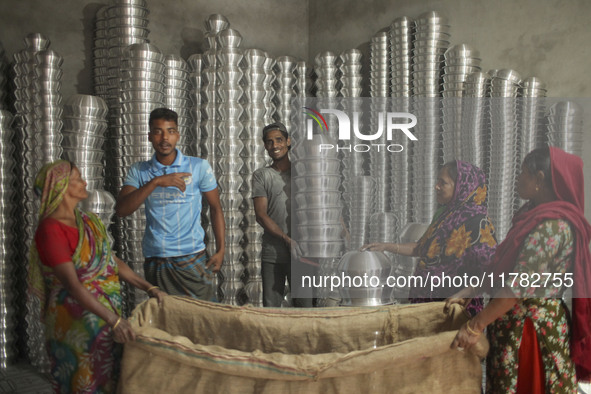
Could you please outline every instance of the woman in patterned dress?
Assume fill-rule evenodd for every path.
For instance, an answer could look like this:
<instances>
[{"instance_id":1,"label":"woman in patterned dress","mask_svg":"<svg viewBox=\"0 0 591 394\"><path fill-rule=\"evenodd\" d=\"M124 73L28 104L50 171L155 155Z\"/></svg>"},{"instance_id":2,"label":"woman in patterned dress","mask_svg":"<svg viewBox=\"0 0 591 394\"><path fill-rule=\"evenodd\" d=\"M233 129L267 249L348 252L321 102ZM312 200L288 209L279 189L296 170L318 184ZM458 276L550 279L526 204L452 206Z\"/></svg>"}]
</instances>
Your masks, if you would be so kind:
<instances>
[{"instance_id":1,"label":"woman in patterned dress","mask_svg":"<svg viewBox=\"0 0 591 394\"><path fill-rule=\"evenodd\" d=\"M31 250L29 270L29 294L32 305L37 305L46 328L47 349L49 354L54 391L61 393L80 392L106 393L115 391L116 364L120 350L113 342L122 343L136 339L129 322L121 317L121 306L120 279L147 292L160 301L165 294L134 273L129 267L111 253L111 248L104 225L96 215L82 212L76 208L78 202L87 197L86 182L81 178L79 170L68 161L58 160L43 167L36 178L35 189L41 196L39 223Z\"/></svg>"},{"instance_id":2,"label":"woman in patterned dress","mask_svg":"<svg viewBox=\"0 0 591 394\"><path fill-rule=\"evenodd\" d=\"M491 260L497 244L492 223L488 217L487 206L487 186L485 176L482 170L467 162L457 160L445 164L439 172L436 186L437 200L441 207L435 214L431 224L418 242L402 244L390 243L375 243L363 246L361 250L387 251L403 255L421 257L413 276L419 276L426 279L430 276L462 276L466 274L480 277ZM410 294L411 302L417 303L422 302L441 301L455 293L455 288L439 288L434 292L427 285L411 287ZM471 316L483 308L482 298L468 299L466 309Z\"/></svg>"},{"instance_id":3,"label":"woman in patterned dress","mask_svg":"<svg viewBox=\"0 0 591 394\"><path fill-rule=\"evenodd\" d=\"M576 393L576 378L587 380L591 377L591 306L589 299L591 276L589 249L591 227L584 217L583 168L582 160L557 148L551 147L533 150L525 159L517 183L519 196L528 201L513 218L513 225L505 240L498 248L493 262L497 281L493 285L495 297L486 307L459 330L451 347L462 349L474 345L486 326L491 346L487 362L487 393ZM572 320L561 297L568 286L573 288ZM446 307L459 300L453 298L446 301Z\"/></svg>"}]
</instances>

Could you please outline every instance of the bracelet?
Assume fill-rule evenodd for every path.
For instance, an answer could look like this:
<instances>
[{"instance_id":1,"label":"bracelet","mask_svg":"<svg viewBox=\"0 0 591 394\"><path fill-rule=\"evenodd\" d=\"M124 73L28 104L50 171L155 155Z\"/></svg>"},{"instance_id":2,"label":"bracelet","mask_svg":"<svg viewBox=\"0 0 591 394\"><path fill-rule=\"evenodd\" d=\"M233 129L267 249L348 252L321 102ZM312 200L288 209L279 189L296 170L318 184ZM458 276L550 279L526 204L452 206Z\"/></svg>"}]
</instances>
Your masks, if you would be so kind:
<instances>
[{"instance_id":1,"label":"bracelet","mask_svg":"<svg viewBox=\"0 0 591 394\"><path fill-rule=\"evenodd\" d=\"M466 322L466 329L470 335L474 335L479 336L483 333L479 332L478 332L474 330L470 327L469 322L472 320L470 320Z\"/></svg>"},{"instance_id":2,"label":"bracelet","mask_svg":"<svg viewBox=\"0 0 591 394\"><path fill-rule=\"evenodd\" d=\"M159 289L159 286L153 286L149 288L146 290L146 293L148 293L152 290L155 289Z\"/></svg>"},{"instance_id":3,"label":"bracelet","mask_svg":"<svg viewBox=\"0 0 591 394\"><path fill-rule=\"evenodd\" d=\"M397 248L396 246L396 252L394 253L399 254L400 248L400 244L398 243L396 244Z\"/></svg>"},{"instance_id":4,"label":"bracelet","mask_svg":"<svg viewBox=\"0 0 591 394\"><path fill-rule=\"evenodd\" d=\"M113 325L112 330L116 330L115 329L121 321L121 317L118 317L118 318L115 324Z\"/></svg>"}]
</instances>

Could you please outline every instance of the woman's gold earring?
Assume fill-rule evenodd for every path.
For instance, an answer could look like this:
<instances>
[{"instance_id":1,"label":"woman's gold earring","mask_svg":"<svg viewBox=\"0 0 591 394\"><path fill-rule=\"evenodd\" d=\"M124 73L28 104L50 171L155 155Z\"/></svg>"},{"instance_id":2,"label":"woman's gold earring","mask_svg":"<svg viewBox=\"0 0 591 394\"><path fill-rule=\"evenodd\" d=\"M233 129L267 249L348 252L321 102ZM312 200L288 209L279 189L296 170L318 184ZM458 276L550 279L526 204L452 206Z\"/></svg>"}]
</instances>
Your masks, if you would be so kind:
<instances>
[{"instance_id":1,"label":"woman's gold earring","mask_svg":"<svg viewBox=\"0 0 591 394\"><path fill-rule=\"evenodd\" d=\"M539 187L536 186L536 191L539 191Z\"/></svg>"}]
</instances>

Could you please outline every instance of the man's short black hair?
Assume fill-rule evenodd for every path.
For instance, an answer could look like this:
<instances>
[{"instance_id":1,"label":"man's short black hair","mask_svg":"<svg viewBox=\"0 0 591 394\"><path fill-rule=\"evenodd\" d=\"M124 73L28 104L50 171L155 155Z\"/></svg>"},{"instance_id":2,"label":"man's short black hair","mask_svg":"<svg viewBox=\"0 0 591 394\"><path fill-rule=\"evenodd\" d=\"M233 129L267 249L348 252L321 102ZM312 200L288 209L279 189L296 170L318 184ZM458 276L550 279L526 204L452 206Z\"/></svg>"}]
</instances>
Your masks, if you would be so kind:
<instances>
[{"instance_id":1,"label":"man's short black hair","mask_svg":"<svg viewBox=\"0 0 591 394\"><path fill-rule=\"evenodd\" d=\"M166 108L157 108L152 110L150 114L149 121L149 127L151 128L154 121L161 119L168 121L173 121L178 127L178 114L174 111L170 109Z\"/></svg>"},{"instance_id":2,"label":"man's short black hair","mask_svg":"<svg viewBox=\"0 0 591 394\"><path fill-rule=\"evenodd\" d=\"M275 122L264 127L262 131L262 139L265 143L265 139L268 133L275 130L279 130L286 140L289 136L286 126L283 123L279 122Z\"/></svg>"}]
</instances>

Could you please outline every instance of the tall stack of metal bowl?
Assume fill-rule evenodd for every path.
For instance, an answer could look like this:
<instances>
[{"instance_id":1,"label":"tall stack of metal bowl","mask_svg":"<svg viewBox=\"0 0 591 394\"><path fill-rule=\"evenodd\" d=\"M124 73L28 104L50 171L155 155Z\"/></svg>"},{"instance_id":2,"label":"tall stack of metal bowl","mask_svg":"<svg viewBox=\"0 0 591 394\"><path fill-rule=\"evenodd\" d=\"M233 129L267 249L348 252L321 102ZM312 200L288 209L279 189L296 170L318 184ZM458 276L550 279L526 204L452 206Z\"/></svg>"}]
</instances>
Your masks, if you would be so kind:
<instances>
[{"instance_id":1,"label":"tall stack of metal bowl","mask_svg":"<svg viewBox=\"0 0 591 394\"><path fill-rule=\"evenodd\" d=\"M342 230L342 220L341 177L339 172L340 164L336 150L321 152L317 151L319 144L331 144L336 145L336 140L327 134L313 134L312 139L301 139L292 149L292 194L294 199L292 205L292 228L296 231L292 235L300 247L304 257L316 260L319 264L318 276L333 275L337 273L338 258L341 254L343 246L341 234ZM325 299L331 296L327 289L321 289L318 298Z\"/></svg>"},{"instance_id":2,"label":"tall stack of metal bowl","mask_svg":"<svg viewBox=\"0 0 591 394\"><path fill-rule=\"evenodd\" d=\"M489 194L488 212L495 225L498 240L502 241L511 226L511 218L517 203L515 191L515 184L518 167L517 159L519 155L518 136L519 132L518 127L519 118L517 100L521 79L518 73L509 69L502 69L495 73L491 80L490 118L491 126L490 141Z\"/></svg>"},{"instance_id":3,"label":"tall stack of metal bowl","mask_svg":"<svg viewBox=\"0 0 591 394\"><path fill-rule=\"evenodd\" d=\"M80 208L85 211L94 213L99 217L106 227L107 227L111 224L113 216L115 212L115 207L116 201L112 194L105 190L96 189L88 190L89 196L80 203ZM112 245L114 240L110 232L106 233Z\"/></svg>"},{"instance_id":4,"label":"tall stack of metal bowl","mask_svg":"<svg viewBox=\"0 0 591 394\"><path fill-rule=\"evenodd\" d=\"M464 87L462 106L462 118L461 135L462 141L472 141L469 147L462 150L464 160L474 164L480 168L487 174L488 170L489 157L488 152L490 129L488 119L488 100L490 84L490 78L487 73L479 72L474 72L467 75L463 85Z\"/></svg>"},{"instance_id":5,"label":"tall stack of metal bowl","mask_svg":"<svg viewBox=\"0 0 591 394\"><path fill-rule=\"evenodd\" d=\"M388 98L390 95L390 48L389 31L381 31L372 37L370 45L370 97L372 98L370 106L370 124L369 129L374 131L379 129L379 118L380 114L385 115L388 110ZM374 206L375 212L383 212L388 210L390 205L390 193L392 186L392 180L389 173L390 167L390 158L385 149L372 149L369 154L369 175L375 179L376 183L376 197ZM387 133L383 133L378 139L372 141L372 144L388 144L386 137Z\"/></svg>"},{"instance_id":6,"label":"tall stack of metal bowl","mask_svg":"<svg viewBox=\"0 0 591 394\"><path fill-rule=\"evenodd\" d=\"M177 145L183 152L189 154L188 149L192 144L193 138L191 124L192 124L191 109L192 103L190 97L190 90L191 86L189 78L190 72L190 68L187 62L179 56L175 55L166 55L165 60L165 79L164 83L165 103L165 107L174 110L178 115L178 122L179 140Z\"/></svg>"},{"instance_id":7,"label":"tall stack of metal bowl","mask_svg":"<svg viewBox=\"0 0 591 394\"><path fill-rule=\"evenodd\" d=\"M295 93L297 97L301 99L309 96L309 92L311 87L311 82L309 74L309 70L307 65L305 61L298 61L294 72L296 79L296 83L294 87Z\"/></svg>"},{"instance_id":8,"label":"tall stack of metal bowl","mask_svg":"<svg viewBox=\"0 0 591 394\"><path fill-rule=\"evenodd\" d=\"M573 101L560 101L550 106L546 112L548 128L548 141L551 146L559 147L568 152L582 157L583 141L583 109L581 105Z\"/></svg>"},{"instance_id":9,"label":"tall stack of metal bowl","mask_svg":"<svg viewBox=\"0 0 591 394\"><path fill-rule=\"evenodd\" d=\"M107 94L105 99L109 108L108 130L106 146L107 165L105 169L107 187L115 196L121 188L126 167L121 165L121 138L123 134L123 117L122 90L127 88L122 84L123 74L122 60L127 56L127 47L134 44L147 44L149 31L147 28L149 20L147 18L149 11L146 7L146 0L111 0L106 11L106 48L103 44L105 39L98 39L94 44L103 49L108 49L107 72L106 80L107 84L106 90ZM96 55L104 56L104 51L95 52ZM115 234L117 239L121 239L122 234ZM102 74L99 81L104 82L105 78ZM149 74L140 79L149 79ZM125 79L130 79L129 73L126 74ZM106 88L100 87L102 92ZM149 51L154 51L150 47Z\"/></svg>"},{"instance_id":10,"label":"tall stack of metal bowl","mask_svg":"<svg viewBox=\"0 0 591 394\"><path fill-rule=\"evenodd\" d=\"M274 99L276 113L274 118L285 125L288 131L292 130L292 125L291 121L293 113L292 100L295 96L295 92L294 87L296 83L296 78L294 72L297 64L297 60L290 56L282 56L277 58L274 66L275 74L275 78L274 85L276 92Z\"/></svg>"},{"instance_id":11,"label":"tall stack of metal bowl","mask_svg":"<svg viewBox=\"0 0 591 394\"><path fill-rule=\"evenodd\" d=\"M265 53L266 58L263 64L263 68L265 73L265 78L263 84L266 93L264 105L265 105L266 113L267 115L271 114L272 118L269 118L270 122L274 121L277 108L275 104L275 97L278 93L275 89L275 79L276 81L275 68L276 60L272 57L266 52Z\"/></svg>"},{"instance_id":12,"label":"tall stack of metal bowl","mask_svg":"<svg viewBox=\"0 0 591 394\"><path fill-rule=\"evenodd\" d=\"M16 258L15 241L15 223L13 212L15 205L14 178L14 147L13 140L14 132L12 128L13 116L9 111L0 108L0 236L0 294L3 294L0 298L0 370L14 363L17 352L16 345L16 310L13 301L20 294L16 287L18 283L14 277L15 269L19 264Z\"/></svg>"},{"instance_id":13,"label":"tall stack of metal bowl","mask_svg":"<svg viewBox=\"0 0 591 394\"><path fill-rule=\"evenodd\" d=\"M224 262L220 272L223 278L220 289L223 296L221 301L226 304L238 305L238 296L245 286L242 280L244 271L242 240L244 234L237 219L243 215L242 210L244 199L242 192L243 180L240 174L244 165L243 159L240 155L244 147L241 137L244 127L242 120L244 109L242 99L244 93L241 83L244 74L240 67L243 57L243 51L239 48L242 38L238 31L231 29L224 29L217 34L218 45L217 58L218 63L217 74L220 83L217 89L219 102L218 109L219 118L216 141L217 157L216 163L221 204L224 213L236 218L236 222L226 225L226 232Z\"/></svg>"},{"instance_id":14,"label":"tall stack of metal bowl","mask_svg":"<svg viewBox=\"0 0 591 394\"><path fill-rule=\"evenodd\" d=\"M421 143L413 144L412 155L412 216L414 222L429 223L433 216L437 207L434 188L436 178L441 159L440 142L441 117L440 112L440 99L441 77L444 54L450 43L450 26L445 18L434 12L429 12L420 15L415 22L415 32L413 44L413 58L412 77L413 105L412 112L417 118L417 126L413 129Z\"/></svg>"},{"instance_id":15,"label":"tall stack of metal bowl","mask_svg":"<svg viewBox=\"0 0 591 394\"><path fill-rule=\"evenodd\" d=\"M6 101L8 97L8 78L7 80L8 63L2 43L0 41L0 109L6 108Z\"/></svg>"},{"instance_id":16,"label":"tall stack of metal bowl","mask_svg":"<svg viewBox=\"0 0 591 394\"><path fill-rule=\"evenodd\" d=\"M190 112L192 121L189 134L191 135L192 139L189 151L191 155L200 156L201 151L200 147L201 141L201 134L200 130L202 117L201 116L201 108L202 104L201 89L203 82L202 75L201 73L204 66L204 62L201 54L192 54L187 61L191 71L189 76L190 88L189 95L191 102Z\"/></svg>"},{"instance_id":17,"label":"tall stack of metal bowl","mask_svg":"<svg viewBox=\"0 0 591 394\"><path fill-rule=\"evenodd\" d=\"M410 112L410 103L412 76L411 72L412 62L412 46L415 22L408 17L404 16L394 20L391 25L389 33L391 52L391 93L394 107L400 112ZM403 146L403 151L390 155L391 177L391 198L390 211L395 212L403 225L410 220L410 179L411 145L406 137L395 142Z\"/></svg>"},{"instance_id":18,"label":"tall stack of metal bowl","mask_svg":"<svg viewBox=\"0 0 591 394\"><path fill-rule=\"evenodd\" d=\"M342 110L351 117L353 113L360 113L360 118L363 111L363 99L361 99L363 77L361 72L362 64L362 53L357 49L349 49L340 54L339 59L339 65L340 75L339 79L340 85L339 93L343 98L341 101ZM342 173L343 200L347 201L350 188L349 184L351 179L356 176L364 175L365 171L365 164L367 159L367 153L363 152L357 152L353 150L343 149L340 153L340 158L343 164ZM349 207L345 204L343 213L345 225L348 225L349 215ZM345 141L345 144L355 146L361 141L353 134L350 141ZM363 129L362 121L360 119L359 124L359 130Z\"/></svg>"},{"instance_id":19,"label":"tall stack of metal bowl","mask_svg":"<svg viewBox=\"0 0 591 394\"><path fill-rule=\"evenodd\" d=\"M97 11L96 15L93 48L93 71L94 91L96 95L104 99L106 99L108 95L108 90L109 84L108 80L109 72L109 55L108 32L107 11L109 7L107 6L103 6Z\"/></svg>"},{"instance_id":20,"label":"tall stack of metal bowl","mask_svg":"<svg viewBox=\"0 0 591 394\"><path fill-rule=\"evenodd\" d=\"M245 287L245 292L249 303L255 306L262 306L262 287L261 264L262 240L263 229L256 221L252 197L252 174L258 169L266 166L264 145L261 132L265 125L272 122L272 112L268 111L264 103L270 100L264 84L266 75L263 67L266 59L264 51L257 49L247 49L244 54L244 79L246 83L244 87L245 98L244 113L244 129L243 138L244 148L241 154L244 164L241 174L244 180L242 193L244 198L242 228L244 235L244 253L248 278ZM237 221L240 216L229 218L233 222Z\"/></svg>"},{"instance_id":21,"label":"tall stack of metal bowl","mask_svg":"<svg viewBox=\"0 0 591 394\"><path fill-rule=\"evenodd\" d=\"M75 94L65 101L63 119L64 126L62 133L64 138L63 142L64 158L75 163L80 171L82 178L87 181L87 189L104 189L104 168L103 164L105 135L108 126L107 122L108 106L104 100L96 96Z\"/></svg>"},{"instance_id":22,"label":"tall stack of metal bowl","mask_svg":"<svg viewBox=\"0 0 591 394\"><path fill-rule=\"evenodd\" d=\"M545 115L546 109L546 92L547 94L546 84L538 78L534 77L530 77L524 79L521 83L521 88L519 92L519 101L520 107L519 112L520 118L520 154L517 162L521 163L527 154L534 149L545 146L547 140Z\"/></svg>"},{"instance_id":23,"label":"tall stack of metal bowl","mask_svg":"<svg viewBox=\"0 0 591 394\"><path fill-rule=\"evenodd\" d=\"M315 58L315 65L314 72L316 75L315 85L316 89L316 97L321 98L325 98L336 97L338 93L337 87L338 79L337 72L339 71L337 63L337 57L332 51L327 51L318 54Z\"/></svg>"},{"instance_id":24,"label":"tall stack of metal bowl","mask_svg":"<svg viewBox=\"0 0 591 394\"><path fill-rule=\"evenodd\" d=\"M370 237L370 218L373 212L377 212L375 207L377 198L376 192L377 188L375 177L367 176L357 176L350 180L351 189L346 202L350 210L349 228L350 236L350 243L347 250L356 250L368 242Z\"/></svg>"},{"instance_id":25,"label":"tall stack of metal bowl","mask_svg":"<svg viewBox=\"0 0 591 394\"><path fill-rule=\"evenodd\" d=\"M34 192L34 183L37 172L43 164L43 158L40 153L42 141L41 136L41 125L43 116L53 119L60 118L62 110L61 104L52 107L40 106L41 98L35 82L38 78L36 54L47 49L50 43L48 39L39 33L31 33L25 37L25 48L14 55L14 72L16 121L14 125L16 149L16 164L17 192L15 197L17 211L15 216L18 224L15 245L18 252L17 260L28 262L28 252L33 241L39 208L39 199ZM19 264L15 275L19 283L17 287L21 292L15 296L16 309L25 312L26 327L22 327L26 334L23 345L27 354L41 370L48 371L49 362L44 350L44 328L40 318L36 313L39 309L34 305L28 304L26 294L27 264ZM57 80L62 77L62 70L53 68L52 80Z\"/></svg>"},{"instance_id":26,"label":"tall stack of metal bowl","mask_svg":"<svg viewBox=\"0 0 591 394\"><path fill-rule=\"evenodd\" d=\"M202 70L202 102L201 143L201 157L209 162L217 179L219 175L216 163L218 162L216 147L218 139L217 132L218 120L217 109L219 102L217 95L217 90L219 83L217 75L218 62L217 58L218 44L216 37L219 32L229 27L229 22L223 15L217 14L211 14L205 22L207 50L203 53L204 67ZM216 252L215 238L209 216L209 212L208 205L204 202L202 216L202 223L205 233L207 253L211 256ZM218 286L217 275L214 279L214 286Z\"/></svg>"},{"instance_id":27,"label":"tall stack of metal bowl","mask_svg":"<svg viewBox=\"0 0 591 394\"><path fill-rule=\"evenodd\" d=\"M165 58L156 47L150 44L142 43L128 46L121 61L121 134L117 136L117 155L115 159L117 192L120 190L131 165L136 162L150 160L153 154L153 148L148 139L149 127L149 116L152 110L164 106L165 102L164 86L165 76ZM145 213L143 206L132 214L120 220L120 234L122 242L122 255L133 270L142 277L144 273L143 268L144 258L141 246L146 224ZM146 299L146 293L135 288L133 295L130 290L129 299L130 307Z\"/></svg>"},{"instance_id":28,"label":"tall stack of metal bowl","mask_svg":"<svg viewBox=\"0 0 591 394\"><path fill-rule=\"evenodd\" d=\"M443 161L448 162L456 159L461 160L465 160L467 155L465 151L471 148L471 144L467 144L465 139L462 139L462 119L463 115L462 111L463 107L464 82L469 74L481 71L480 64L479 52L465 44L460 44L450 47L444 54L445 62L443 78L442 123L443 151Z\"/></svg>"}]
</instances>

